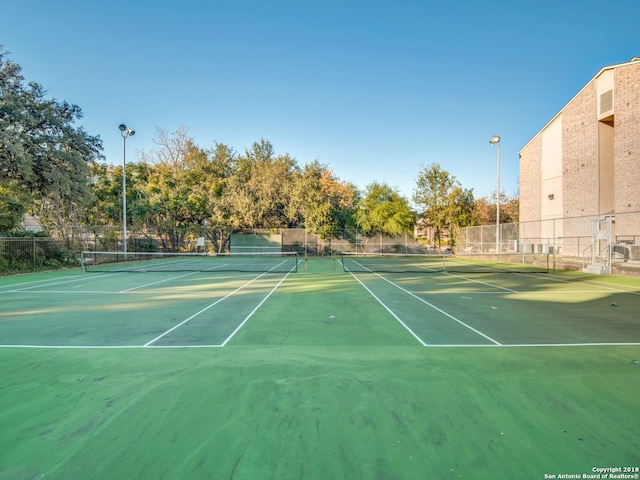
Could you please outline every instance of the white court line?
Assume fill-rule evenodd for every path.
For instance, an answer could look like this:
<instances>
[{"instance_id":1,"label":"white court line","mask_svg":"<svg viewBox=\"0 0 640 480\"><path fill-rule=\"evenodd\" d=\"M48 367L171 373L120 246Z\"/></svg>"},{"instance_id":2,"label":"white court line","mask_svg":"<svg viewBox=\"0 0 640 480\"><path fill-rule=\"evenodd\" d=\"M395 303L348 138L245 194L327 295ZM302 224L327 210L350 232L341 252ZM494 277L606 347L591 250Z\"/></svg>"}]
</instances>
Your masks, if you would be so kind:
<instances>
[{"instance_id":1,"label":"white court line","mask_svg":"<svg viewBox=\"0 0 640 480\"><path fill-rule=\"evenodd\" d=\"M126 293L139 289L173 280L185 277L195 274L199 272L191 272L182 275L176 276L161 280L141 285L120 291L116 293Z\"/></svg>"},{"instance_id":2,"label":"white court line","mask_svg":"<svg viewBox=\"0 0 640 480\"><path fill-rule=\"evenodd\" d=\"M626 293L634 295L640 295L640 291L637 290L638 287L634 286L615 284L601 281L575 277L565 277L549 273L544 275L543 277L527 273L517 272L516 274L518 275L535 278L542 278L561 283L575 283L589 285L596 285L603 288L606 291L611 291L619 293ZM636 289L634 290L626 290L628 289ZM574 292L566 292L570 294ZM582 293L581 291L576 293Z\"/></svg>"},{"instance_id":3,"label":"white court line","mask_svg":"<svg viewBox=\"0 0 640 480\"><path fill-rule=\"evenodd\" d=\"M199 315L246 287L263 276L269 274L270 270L261 274L228 294L202 309L186 319L147 343L143 346L148 347L153 343L160 339L174 330L180 327ZM275 287L251 314L252 315L257 309L275 289ZM282 282L291 272L286 273L288 274L275 286L279 286ZM242 326L248 319L247 317L240 326ZM272 270L284 262L272 267ZM232 335L232 337L235 333L235 330ZM227 342L225 341L222 346ZM239 326L236 331L240 328ZM227 341L231 338L229 337Z\"/></svg>"},{"instance_id":4,"label":"white court line","mask_svg":"<svg viewBox=\"0 0 640 480\"><path fill-rule=\"evenodd\" d=\"M441 272L449 276L453 277L460 278L467 281L477 283L506 291L512 293L519 293L521 292L505 287L504 287L490 283L477 280L461 275L457 274L453 274L448 272Z\"/></svg>"},{"instance_id":5,"label":"white court line","mask_svg":"<svg viewBox=\"0 0 640 480\"><path fill-rule=\"evenodd\" d=\"M618 343L614 342L598 342L594 343L562 343L554 344L550 343L544 344L502 344L498 345L492 344L431 344L426 346L433 348L443 348L441 347L450 348L517 348L540 347L582 347L605 346L609 347L622 346L640 346L640 343L626 342L622 342Z\"/></svg>"},{"instance_id":6,"label":"white court line","mask_svg":"<svg viewBox=\"0 0 640 480\"><path fill-rule=\"evenodd\" d=\"M354 278L371 294L374 299L380 303L402 326L423 346L427 346L427 344L409 327L379 298L375 294L355 275L351 272L349 272L352 276Z\"/></svg>"},{"instance_id":7,"label":"white court line","mask_svg":"<svg viewBox=\"0 0 640 480\"><path fill-rule=\"evenodd\" d=\"M584 294L609 294L612 292L609 290L598 290L594 289L592 290L574 290L552 291L538 290L526 291L514 292L516 293L529 296L532 295L544 295L542 296L551 295ZM615 291L613 293L627 293L632 294L635 292ZM467 292L469 294L475 294L476 292ZM485 292L478 292L476 293L487 293Z\"/></svg>"},{"instance_id":8,"label":"white court line","mask_svg":"<svg viewBox=\"0 0 640 480\"><path fill-rule=\"evenodd\" d=\"M100 278L104 278L110 276L116 275L120 275L120 273L114 273L109 275L100 277L92 277L84 276L67 280L63 280L59 281L55 280L46 280L50 283L43 285L34 285L29 287L21 288L16 288L9 290L0 291L0 294L5 293L11 293L22 292L28 290L30 290L44 286L61 285L59 284L71 283L90 280ZM16 286L25 285L33 283L40 283L43 281L35 281L16 285Z\"/></svg>"},{"instance_id":9,"label":"white court line","mask_svg":"<svg viewBox=\"0 0 640 480\"><path fill-rule=\"evenodd\" d=\"M618 293L625 293L633 295L640 295L640 292L637 292L637 287L624 285L612 284L595 280L578 280L578 282L583 284L590 285L595 285L601 288L605 291L612 291ZM557 281L568 283L572 283L565 279L554 276L553 279ZM624 290L627 289L636 289L636 290Z\"/></svg>"},{"instance_id":10,"label":"white court line","mask_svg":"<svg viewBox=\"0 0 640 480\"><path fill-rule=\"evenodd\" d=\"M5 349L44 349L89 350L107 350L140 349L144 350L153 349L204 349L221 348L226 345L152 345L148 346L134 345L127 346L109 345L98 346L90 345L27 345L23 344L9 345L4 345L0 344L0 348ZM640 343L608 343L600 342L598 343L570 343L548 344L502 344L498 345L492 344L425 344L424 346L430 348L528 348L532 347L543 348L563 347L567 348L582 347L613 347L640 346Z\"/></svg>"},{"instance_id":11,"label":"white court line","mask_svg":"<svg viewBox=\"0 0 640 480\"><path fill-rule=\"evenodd\" d=\"M137 345L131 346L105 345L101 346L89 345L30 345L25 344L21 345L0 345L0 348L12 348L35 349L140 349L145 347Z\"/></svg>"},{"instance_id":12,"label":"white court line","mask_svg":"<svg viewBox=\"0 0 640 480\"><path fill-rule=\"evenodd\" d=\"M612 293L608 290L597 290L573 290L551 291L538 290L532 291L518 291L508 292L517 295L544 295L542 296L551 295L584 294L595 294ZM455 291L431 291L421 292L422 295L431 296L462 295L505 295L505 292L499 291L485 291L463 290L457 290ZM632 294L636 292L627 292L621 291L615 293L627 293Z\"/></svg>"},{"instance_id":13,"label":"white court line","mask_svg":"<svg viewBox=\"0 0 640 480\"><path fill-rule=\"evenodd\" d=\"M36 294L53 294L57 295L72 294L103 295L116 295L128 293L145 294L149 292L136 292L135 290L141 288L163 282L168 280L164 280L151 283L125 290L119 291L95 290L38 290ZM566 291L518 291L513 293L530 296L535 295L545 296L550 295L585 294L595 294L608 293L608 291L590 290L570 290ZM421 292L421 295L430 296L453 296L476 295L504 295L504 292L494 291L458 291L442 292L436 291L428 292ZM20 290L18 291L11 291L5 293L27 294L31 294L35 292ZM166 293L185 293L177 290ZM635 293L633 292L618 292L621 293ZM171 277L174 279L179 277Z\"/></svg>"},{"instance_id":14,"label":"white court line","mask_svg":"<svg viewBox=\"0 0 640 480\"><path fill-rule=\"evenodd\" d=\"M541 277L539 274L535 274L522 272L511 272L514 274L521 276L539 279L542 278L563 283L581 283L587 285L597 285L604 289L604 291L611 291L621 293L628 293L634 295L640 295L640 291L637 292L637 287L617 284L613 284L592 279L575 278L575 277L568 278L548 273ZM426 270L460 278L468 281L487 285L496 288L505 290L512 293L525 293L523 292L514 290L494 284L473 279L463 275L455 274L445 271L441 272L437 270L428 268L422 268ZM576 292L561 292L564 293L592 293L591 292ZM367 268L360 264L361 268ZM636 289L636 290L625 290L627 289ZM488 271L487 273L492 273Z\"/></svg>"},{"instance_id":15,"label":"white court line","mask_svg":"<svg viewBox=\"0 0 640 480\"><path fill-rule=\"evenodd\" d=\"M14 289L18 287L26 285L37 284L53 281L57 279L45 279L41 280L37 280L10 285L6 285L0 286L0 289ZM4 291L0 292L0 293L4 293Z\"/></svg>"},{"instance_id":16,"label":"white court line","mask_svg":"<svg viewBox=\"0 0 640 480\"><path fill-rule=\"evenodd\" d=\"M221 345L161 345L157 346L129 345L66 345L0 345L0 348L44 349L65 349L69 350L78 349L94 350L125 349L180 349L203 348L221 348Z\"/></svg>"},{"instance_id":17,"label":"white court line","mask_svg":"<svg viewBox=\"0 0 640 480\"><path fill-rule=\"evenodd\" d=\"M57 294L80 293L108 294L119 293L127 293L134 290L148 286L195 274L196 272L190 272L190 273L142 285L128 289L116 292L108 291L91 291L69 290L65 291L49 290L40 290L36 293L46 293L50 294L53 293ZM67 283L83 280L91 280L101 278L106 278L115 275L120 275L124 272L119 272L103 276L85 277L81 279L75 279L57 282L52 282L46 285L36 285L29 287L4 291L0 293L24 293L28 290L31 290L45 286L57 285Z\"/></svg>"},{"instance_id":18,"label":"white court line","mask_svg":"<svg viewBox=\"0 0 640 480\"><path fill-rule=\"evenodd\" d=\"M453 277L460 278L467 281L480 284L485 285L507 291L511 293L519 293L518 291L505 287L486 282L481 281L474 279L458 274L454 274L446 271L447 270L441 271L425 267L421 267L418 263L416 266L424 270L428 270L430 272L441 273L445 275ZM363 268L367 269L372 273L375 273L361 264L357 262L354 262L359 264Z\"/></svg>"},{"instance_id":19,"label":"white court line","mask_svg":"<svg viewBox=\"0 0 640 480\"><path fill-rule=\"evenodd\" d=\"M66 294L70 293L95 294L114 294L129 293L136 290L153 285L166 282L177 279L196 274L201 272L190 272L185 274L141 285L127 289L118 291L101 291L79 290L38 290L37 293L42 294ZM38 288L44 286L55 285L59 283L51 283L48 285L38 285L30 287L4 291L0 293L28 293L27 290ZM84 278L91 279L105 278L109 276L122 274L127 272L120 272L102 276L86 277ZM156 274L160 272L152 272Z\"/></svg>"},{"instance_id":20,"label":"white court line","mask_svg":"<svg viewBox=\"0 0 640 480\"><path fill-rule=\"evenodd\" d=\"M495 344L496 345L501 345L501 343L462 321L450 314L429 302L410 291L392 282L379 274L374 273L379 277L385 281L411 296L458 323Z\"/></svg>"},{"instance_id":21,"label":"white court line","mask_svg":"<svg viewBox=\"0 0 640 480\"><path fill-rule=\"evenodd\" d=\"M487 335L474 328L450 314L413 293L410 291L392 282L376 272L369 270L370 273L372 273L385 281L418 300L451 319L470 330L490 341L496 345L501 345L500 343ZM373 294L352 272L348 272L361 283L373 296ZM374 295L375 298L391 313L395 316L387 306L383 303ZM361 265L365 269L367 268Z\"/></svg>"},{"instance_id":22,"label":"white court line","mask_svg":"<svg viewBox=\"0 0 640 480\"><path fill-rule=\"evenodd\" d=\"M234 294L243 289L260 278L269 272L265 272L239 287L238 288L212 303L202 309L181 322L163 333L145 344L144 346L147 347L176 329L180 327L188 322L224 300Z\"/></svg>"},{"instance_id":23,"label":"white court line","mask_svg":"<svg viewBox=\"0 0 640 480\"><path fill-rule=\"evenodd\" d=\"M137 268L129 270L125 270L122 272L139 272L158 273L162 273L168 270L161 270L168 266L178 265L183 263L189 264L188 260L175 260L177 261L164 263L160 265L148 266L141 266ZM223 268L229 264L225 263L224 264L215 266L207 269L195 271L193 273L205 272L209 272Z\"/></svg>"},{"instance_id":24,"label":"white court line","mask_svg":"<svg viewBox=\"0 0 640 480\"><path fill-rule=\"evenodd\" d=\"M223 348L227 344L244 325L254 314L285 280L289 276L292 271L289 271L274 287L264 298L249 314L231 334L221 345Z\"/></svg>"},{"instance_id":25,"label":"white court line","mask_svg":"<svg viewBox=\"0 0 640 480\"><path fill-rule=\"evenodd\" d=\"M60 295L69 294L73 294L112 295L121 293L122 292L110 291L102 291L94 290L96 291L88 290L39 290L35 292L31 291L19 290L11 291L6 293L20 293L31 294L35 293L40 294L55 294Z\"/></svg>"}]
</instances>

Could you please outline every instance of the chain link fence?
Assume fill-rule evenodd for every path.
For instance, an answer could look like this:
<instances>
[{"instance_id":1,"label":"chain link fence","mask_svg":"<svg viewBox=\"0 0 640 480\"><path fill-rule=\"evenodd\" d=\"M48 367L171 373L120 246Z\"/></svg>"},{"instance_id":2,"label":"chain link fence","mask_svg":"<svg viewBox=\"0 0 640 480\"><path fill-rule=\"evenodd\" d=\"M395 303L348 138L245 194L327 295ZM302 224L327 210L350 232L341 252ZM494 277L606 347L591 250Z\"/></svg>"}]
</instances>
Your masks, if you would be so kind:
<instances>
[{"instance_id":1,"label":"chain link fence","mask_svg":"<svg viewBox=\"0 0 640 480\"><path fill-rule=\"evenodd\" d=\"M43 270L52 270L62 268L74 267L79 265L79 257L76 250L67 248L64 242L48 237L31 236L33 237L0 237L0 275Z\"/></svg>"},{"instance_id":2,"label":"chain link fence","mask_svg":"<svg viewBox=\"0 0 640 480\"><path fill-rule=\"evenodd\" d=\"M367 236L357 229L348 229L338 230L328 238L323 238L305 229L286 228L230 230L218 228L207 229L199 226L194 228L177 230L171 235L172 242L165 241L153 232L143 232L129 231L127 241L127 251L156 252L195 251L204 241L204 250L214 252L227 252L231 250L231 234L258 235L277 234L282 235L282 250L289 252L296 252L302 255L317 256L329 256L342 252L372 253L376 252L393 253L424 253L438 251L435 247L409 233L398 236L390 236L379 234ZM82 250L109 251L122 251L121 231L108 228L104 229L92 228L90 233L86 232L78 236L82 241Z\"/></svg>"},{"instance_id":3,"label":"chain link fence","mask_svg":"<svg viewBox=\"0 0 640 480\"><path fill-rule=\"evenodd\" d=\"M608 255L621 266L637 266L640 271L640 212L630 212L607 217L593 216L459 228L455 233L453 244L435 245L431 239L417 238L409 233L398 236L389 236L381 234L365 235L357 229L338 230L328 238L323 238L304 229L271 229L231 230L198 226L166 232L130 231L127 240L128 252L167 252L204 250L214 252L229 252L231 234L282 234L282 250L308 256L329 256L344 252L367 253L454 253L458 255L471 255L502 256L506 259L524 255L539 255L545 258L551 255L556 266L578 268L594 258L603 258ZM122 231L115 227L81 227L74 231L75 242L68 248L63 241L46 237L0 237L0 275L11 273L79 266L80 251L123 251ZM608 219L610 230L606 239L602 231L602 219Z\"/></svg>"},{"instance_id":4,"label":"chain link fence","mask_svg":"<svg viewBox=\"0 0 640 480\"><path fill-rule=\"evenodd\" d=\"M589 216L494 225L460 228L455 252L462 255L479 253L497 255L528 254L553 255L554 261L561 267L583 267L592 262L609 262L620 273L625 269L635 268L640 270L640 212L627 212L606 216Z\"/></svg>"},{"instance_id":5,"label":"chain link fence","mask_svg":"<svg viewBox=\"0 0 640 480\"><path fill-rule=\"evenodd\" d=\"M559 256L583 258L603 236L598 233L602 227L600 225L604 219L611 218L611 244L623 246L629 250L629 257L633 260L640 260L640 211L606 216L590 216L560 219L554 219L508 224L467 227L460 229L457 242L457 250L461 252L477 252L492 253L509 252L540 253L553 252Z\"/></svg>"}]
</instances>

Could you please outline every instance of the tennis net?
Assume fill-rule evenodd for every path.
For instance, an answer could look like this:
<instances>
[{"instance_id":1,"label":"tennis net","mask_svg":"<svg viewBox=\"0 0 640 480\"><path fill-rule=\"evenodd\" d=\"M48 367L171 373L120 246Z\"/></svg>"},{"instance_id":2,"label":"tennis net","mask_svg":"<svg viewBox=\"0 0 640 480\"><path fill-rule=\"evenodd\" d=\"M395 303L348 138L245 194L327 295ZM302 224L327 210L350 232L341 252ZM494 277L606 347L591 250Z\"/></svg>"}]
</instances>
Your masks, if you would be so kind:
<instances>
[{"instance_id":1,"label":"tennis net","mask_svg":"<svg viewBox=\"0 0 640 480\"><path fill-rule=\"evenodd\" d=\"M340 261L345 272L396 273L486 273L548 273L550 269L550 259L549 254L503 254L497 260L495 255L491 258L485 255L465 255L464 257L450 254L405 254L383 253L361 253L341 252Z\"/></svg>"},{"instance_id":2,"label":"tennis net","mask_svg":"<svg viewBox=\"0 0 640 480\"><path fill-rule=\"evenodd\" d=\"M86 272L221 272L225 271L244 272L269 272L274 273L297 272L298 266L298 253L293 252L211 253L192 253L106 252L83 251L82 256L82 264Z\"/></svg>"}]
</instances>

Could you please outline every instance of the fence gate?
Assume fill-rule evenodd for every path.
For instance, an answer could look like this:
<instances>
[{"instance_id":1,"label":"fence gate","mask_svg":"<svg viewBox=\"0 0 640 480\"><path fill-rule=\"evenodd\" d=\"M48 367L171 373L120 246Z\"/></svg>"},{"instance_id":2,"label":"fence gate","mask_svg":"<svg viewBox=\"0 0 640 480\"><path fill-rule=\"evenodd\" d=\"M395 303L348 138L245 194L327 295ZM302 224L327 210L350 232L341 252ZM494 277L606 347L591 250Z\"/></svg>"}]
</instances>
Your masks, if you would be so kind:
<instances>
[{"instance_id":1,"label":"fence gate","mask_svg":"<svg viewBox=\"0 0 640 480\"><path fill-rule=\"evenodd\" d=\"M597 219L592 221L592 233L593 237L591 261L591 266L599 266L602 273L611 274L611 254L612 224L613 216L607 216L603 219Z\"/></svg>"}]
</instances>

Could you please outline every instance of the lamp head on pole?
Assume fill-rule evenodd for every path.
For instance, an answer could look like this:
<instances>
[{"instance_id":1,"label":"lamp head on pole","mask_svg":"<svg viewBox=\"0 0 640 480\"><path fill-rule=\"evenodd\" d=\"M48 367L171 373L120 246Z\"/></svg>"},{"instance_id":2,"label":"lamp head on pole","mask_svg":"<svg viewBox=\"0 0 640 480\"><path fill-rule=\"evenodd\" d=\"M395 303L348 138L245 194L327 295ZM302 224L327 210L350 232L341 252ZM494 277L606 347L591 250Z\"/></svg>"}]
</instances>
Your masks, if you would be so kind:
<instances>
[{"instance_id":1,"label":"lamp head on pole","mask_svg":"<svg viewBox=\"0 0 640 480\"><path fill-rule=\"evenodd\" d=\"M123 138L125 138L128 136L133 136L135 133L135 131L128 128L127 127L125 124L120 124L119 127L119 129Z\"/></svg>"},{"instance_id":2,"label":"lamp head on pole","mask_svg":"<svg viewBox=\"0 0 640 480\"><path fill-rule=\"evenodd\" d=\"M490 139L489 143L493 145L496 145L500 143L500 136L496 135L495 135Z\"/></svg>"}]
</instances>

